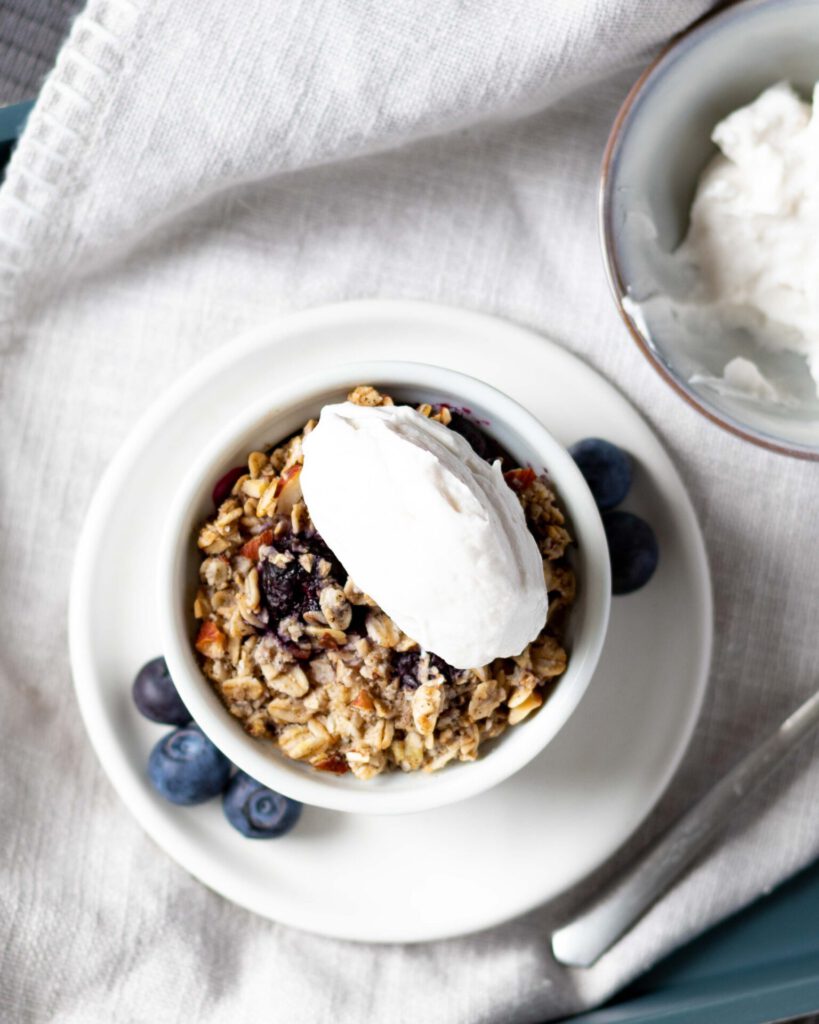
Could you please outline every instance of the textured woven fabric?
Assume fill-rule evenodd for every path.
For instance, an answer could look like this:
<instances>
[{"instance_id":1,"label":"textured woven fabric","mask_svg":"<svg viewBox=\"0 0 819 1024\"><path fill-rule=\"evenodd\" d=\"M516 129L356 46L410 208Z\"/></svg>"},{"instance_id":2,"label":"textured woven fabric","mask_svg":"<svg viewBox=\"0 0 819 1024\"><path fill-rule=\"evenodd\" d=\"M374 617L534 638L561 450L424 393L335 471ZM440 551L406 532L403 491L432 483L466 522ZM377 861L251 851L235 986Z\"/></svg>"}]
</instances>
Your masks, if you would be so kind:
<instances>
[{"instance_id":1,"label":"textured woven fabric","mask_svg":"<svg viewBox=\"0 0 819 1024\"><path fill-rule=\"evenodd\" d=\"M718 431L673 395L642 359L615 315L600 264L596 224L596 184L602 147L619 102L655 47L704 11L706 0L586 0L554 5L428 0L388 5L373 0L91 0L56 63L0 190L0 319L2 323L2 472L0 704L0 1020L70 1024L130 1022L322 1021L535 1022L599 1000L665 952L806 864L818 853L819 756L810 743L751 801L723 843L590 972L566 972L548 959L551 923L590 894L616 863L552 906L480 936L423 946L378 948L320 939L256 918L205 890L152 845L115 796L84 736L69 678L64 619L73 543L100 472L151 399L208 351L284 310L358 296L425 298L496 313L543 330L602 369L642 410L677 459L700 514L712 561L717 613L714 676L693 745L668 795L616 862L622 863L815 687L819 557L813 511L819 491L815 467L765 453Z\"/></svg>"},{"instance_id":2,"label":"textured woven fabric","mask_svg":"<svg viewBox=\"0 0 819 1024\"><path fill-rule=\"evenodd\" d=\"M71 17L80 7L79 0L0 0L0 105L12 103L32 98L36 95L45 76L50 69L68 27Z\"/></svg>"}]
</instances>

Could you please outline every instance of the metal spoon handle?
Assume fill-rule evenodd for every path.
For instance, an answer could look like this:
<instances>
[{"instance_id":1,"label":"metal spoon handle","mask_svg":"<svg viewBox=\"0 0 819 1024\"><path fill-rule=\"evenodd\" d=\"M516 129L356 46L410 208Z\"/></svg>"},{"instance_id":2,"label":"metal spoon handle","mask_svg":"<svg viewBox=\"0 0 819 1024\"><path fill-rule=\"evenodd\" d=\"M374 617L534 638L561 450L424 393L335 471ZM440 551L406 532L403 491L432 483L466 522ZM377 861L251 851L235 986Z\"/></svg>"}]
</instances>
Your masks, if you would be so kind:
<instances>
[{"instance_id":1,"label":"metal spoon handle","mask_svg":"<svg viewBox=\"0 0 819 1024\"><path fill-rule=\"evenodd\" d=\"M786 755L819 724L819 691L788 717L771 735L730 770L705 797L679 819L587 911L553 933L552 946L555 959L570 966L589 967L626 932L630 929L725 827L737 805L750 790L756 789Z\"/></svg>"}]
</instances>

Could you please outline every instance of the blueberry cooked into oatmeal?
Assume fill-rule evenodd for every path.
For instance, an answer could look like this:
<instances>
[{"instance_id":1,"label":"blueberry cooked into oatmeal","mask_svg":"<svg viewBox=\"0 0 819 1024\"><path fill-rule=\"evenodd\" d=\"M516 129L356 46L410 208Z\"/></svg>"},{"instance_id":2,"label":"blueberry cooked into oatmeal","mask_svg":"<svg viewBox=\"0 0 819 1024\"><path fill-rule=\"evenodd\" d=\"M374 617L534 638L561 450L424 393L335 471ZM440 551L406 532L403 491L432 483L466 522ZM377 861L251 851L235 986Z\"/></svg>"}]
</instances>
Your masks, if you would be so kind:
<instances>
[{"instance_id":1,"label":"blueberry cooked into oatmeal","mask_svg":"<svg viewBox=\"0 0 819 1024\"><path fill-rule=\"evenodd\" d=\"M203 670L230 713L241 720L249 735L276 743L282 753L324 771L366 779L392 769L435 771L451 761L474 761L481 745L527 717L547 700L568 663L563 638L567 615L575 597L575 578L565 554L572 541L554 492L532 469L515 467L479 427L444 406L424 405L416 410L439 431L452 438L438 423L467 439L474 453L491 461L502 455L506 483L518 500L509 499L536 543L534 566L542 565L548 593L548 614L542 628L537 620L521 653L472 668L456 668L415 641L354 582L315 527L301 491L302 441L317 425L311 420L297 435L271 449L251 452L241 473L233 472L215 489L219 507L199 530L200 584L193 609L200 624L195 644ZM349 401L362 407L393 406L392 400L366 385L354 389Z\"/></svg>"}]
</instances>

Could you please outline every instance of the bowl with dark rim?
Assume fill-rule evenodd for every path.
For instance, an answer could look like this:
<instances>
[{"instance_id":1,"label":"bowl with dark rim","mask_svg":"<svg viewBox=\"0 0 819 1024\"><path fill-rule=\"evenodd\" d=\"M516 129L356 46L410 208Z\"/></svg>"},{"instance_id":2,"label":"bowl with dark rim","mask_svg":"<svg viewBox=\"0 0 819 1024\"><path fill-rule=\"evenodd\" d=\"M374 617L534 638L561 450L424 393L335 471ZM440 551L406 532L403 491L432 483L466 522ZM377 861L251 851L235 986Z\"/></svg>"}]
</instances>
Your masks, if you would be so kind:
<instances>
[{"instance_id":1,"label":"bowl with dark rim","mask_svg":"<svg viewBox=\"0 0 819 1024\"><path fill-rule=\"evenodd\" d=\"M731 112L753 101L766 87L787 80L807 99L819 77L819 5L805 0L748 0L708 15L670 43L636 81L616 117L604 154L599 201L601 240L609 282L621 316L641 351L674 391L715 424L741 438L774 452L819 461L819 401L806 383L799 401L778 407L737 395L723 395L699 379L720 376L731 340L716 336L714 348L696 346L672 316L647 313L650 299L669 287L669 257L686 236L690 209L701 172L718 151L710 136L715 125ZM753 358L754 353L735 351Z\"/></svg>"}]
</instances>

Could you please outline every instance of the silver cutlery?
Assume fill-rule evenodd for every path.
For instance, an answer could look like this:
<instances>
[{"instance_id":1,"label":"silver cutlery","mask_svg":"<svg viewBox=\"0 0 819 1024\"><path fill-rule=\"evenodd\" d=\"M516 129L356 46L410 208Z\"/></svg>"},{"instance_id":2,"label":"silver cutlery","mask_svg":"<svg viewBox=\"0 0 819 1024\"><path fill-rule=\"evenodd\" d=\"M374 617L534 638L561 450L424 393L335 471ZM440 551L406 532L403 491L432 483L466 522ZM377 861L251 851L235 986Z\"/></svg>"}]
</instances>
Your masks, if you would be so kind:
<instances>
[{"instance_id":1,"label":"silver cutlery","mask_svg":"<svg viewBox=\"0 0 819 1024\"><path fill-rule=\"evenodd\" d=\"M735 765L693 808L686 812L583 912L552 934L552 951L558 961L568 966L590 967L638 922L653 905L727 826L743 798L750 792L755 791L786 755L808 736L819 723L819 691L788 717L772 734Z\"/></svg>"}]
</instances>

